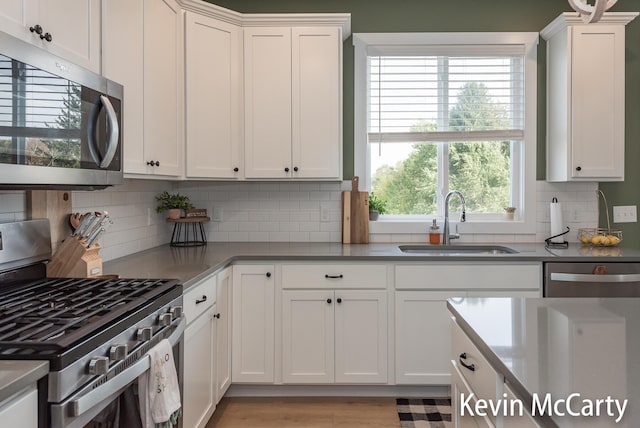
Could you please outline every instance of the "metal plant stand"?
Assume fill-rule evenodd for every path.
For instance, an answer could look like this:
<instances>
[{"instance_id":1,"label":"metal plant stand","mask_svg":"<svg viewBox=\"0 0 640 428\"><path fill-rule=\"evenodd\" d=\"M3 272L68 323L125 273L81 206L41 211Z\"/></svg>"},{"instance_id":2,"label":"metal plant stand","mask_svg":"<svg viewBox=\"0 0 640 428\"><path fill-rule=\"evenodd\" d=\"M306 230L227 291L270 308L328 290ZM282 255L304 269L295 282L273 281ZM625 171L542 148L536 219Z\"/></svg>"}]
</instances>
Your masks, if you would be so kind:
<instances>
[{"instance_id":1,"label":"metal plant stand","mask_svg":"<svg viewBox=\"0 0 640 428\"><path fill-rule=\"evenodd\" d=\"M167 222L174 223L174 226L171 238L170 246L177 247L186 247L203 246L207 244L206 234L204 228L203 223L210 221L210 217L188 217L190 218L167 219Z\"/></svg>"}]
</instances>

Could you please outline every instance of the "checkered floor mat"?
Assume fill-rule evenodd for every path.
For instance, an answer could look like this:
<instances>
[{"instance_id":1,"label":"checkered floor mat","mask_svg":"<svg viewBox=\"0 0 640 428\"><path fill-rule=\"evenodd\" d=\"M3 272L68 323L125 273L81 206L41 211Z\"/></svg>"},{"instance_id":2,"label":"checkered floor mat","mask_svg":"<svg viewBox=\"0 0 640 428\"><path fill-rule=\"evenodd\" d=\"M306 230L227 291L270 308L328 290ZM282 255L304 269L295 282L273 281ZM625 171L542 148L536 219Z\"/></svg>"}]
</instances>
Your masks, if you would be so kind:
<instances>
[{"instance_id":1,"label":"checkered floor mat","mask_svg":"<svg viewBox=\"0 0 640 428\"><path fill-rule=\"evenodd\" d=\"M396 398L397 406L397 410L400 421L401 428L450 428L453 426L451 420L451 401L449 398L429 399L412 399Z\"/></svg>"}]
</instances>

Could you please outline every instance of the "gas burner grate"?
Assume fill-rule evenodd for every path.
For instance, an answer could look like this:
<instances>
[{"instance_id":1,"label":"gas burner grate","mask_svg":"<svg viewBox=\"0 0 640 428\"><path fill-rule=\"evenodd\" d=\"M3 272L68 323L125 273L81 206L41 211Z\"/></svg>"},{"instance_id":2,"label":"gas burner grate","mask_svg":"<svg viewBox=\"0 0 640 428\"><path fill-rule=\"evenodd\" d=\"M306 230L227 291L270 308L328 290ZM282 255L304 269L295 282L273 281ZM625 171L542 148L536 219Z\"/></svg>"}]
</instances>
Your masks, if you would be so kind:
<instances>
[{"instance_id":1,"label":"gas burner grate","mask_svg":"<svg viewBox=\"0 0 640 428\"><path fill-rule=\"evenodd\" d=\"M98 332L105 326L159 296L174 288L178 284L177 280L157 279L116 279L94 278L79 279L57 278L47 278L13 288L5 285L0 291L0 355L16 355L50 353L55 352Z\"/></svg>"}]
</instances>

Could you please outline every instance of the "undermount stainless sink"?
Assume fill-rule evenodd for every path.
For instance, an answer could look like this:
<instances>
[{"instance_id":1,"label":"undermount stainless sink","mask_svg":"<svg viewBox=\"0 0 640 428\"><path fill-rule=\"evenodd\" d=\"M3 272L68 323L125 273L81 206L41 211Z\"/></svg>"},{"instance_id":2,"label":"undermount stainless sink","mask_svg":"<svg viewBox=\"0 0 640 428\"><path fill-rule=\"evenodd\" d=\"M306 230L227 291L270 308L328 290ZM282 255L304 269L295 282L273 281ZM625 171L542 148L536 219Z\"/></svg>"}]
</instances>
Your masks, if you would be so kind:
<instances>
[{"instance_id":1,"label":"undermount stainless sink","mask_svg":"<svg viewBox=\"0 0 640 428\"><path fill-rule=\"evenodd\" d=\"M518 251L508 247L496 245L401 245L398 247L402 252L409 253L445 254L492 254L496 255L501 254L511 254L518 253Z\"/></svg>"}]
</instances>

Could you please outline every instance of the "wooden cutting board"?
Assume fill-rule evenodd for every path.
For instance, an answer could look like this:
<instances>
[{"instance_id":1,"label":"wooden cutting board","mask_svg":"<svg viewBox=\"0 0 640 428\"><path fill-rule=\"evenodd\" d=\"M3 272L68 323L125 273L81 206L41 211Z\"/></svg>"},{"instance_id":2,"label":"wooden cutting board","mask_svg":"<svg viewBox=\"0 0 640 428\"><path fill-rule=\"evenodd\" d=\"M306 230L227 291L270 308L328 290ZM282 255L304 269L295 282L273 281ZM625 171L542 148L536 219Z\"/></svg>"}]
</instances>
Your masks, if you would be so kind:
<instances>
[{"instance_id":1,"label":"wooden cutting board","mask_svg":"<svg viewBox=\"0 0 640 428\"><path fill-rule=\"evenodd\" d=\"M342 229L343 243L369 243L369 207L368 192L361 192L358 190L359 178L356 176L352 178L352 191L342 191L343 222Z\"/></svg>"}]
</instances>

